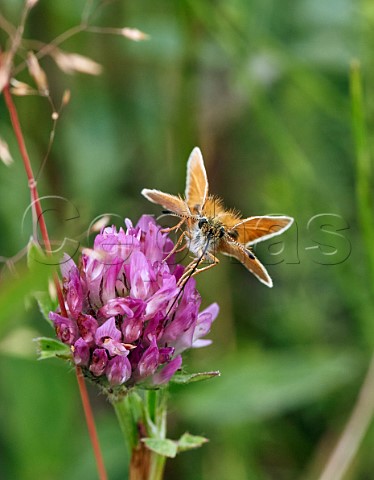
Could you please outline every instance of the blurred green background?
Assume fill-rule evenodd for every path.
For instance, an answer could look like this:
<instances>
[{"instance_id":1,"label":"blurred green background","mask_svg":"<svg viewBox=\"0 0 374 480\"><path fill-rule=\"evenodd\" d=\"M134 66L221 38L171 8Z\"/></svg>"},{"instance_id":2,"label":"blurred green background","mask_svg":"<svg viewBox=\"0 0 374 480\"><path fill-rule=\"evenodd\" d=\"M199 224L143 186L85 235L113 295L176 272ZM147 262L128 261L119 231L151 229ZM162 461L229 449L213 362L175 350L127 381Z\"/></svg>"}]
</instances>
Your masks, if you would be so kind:
<instances>
[{"instance_id":1,"label":"blurred green background","mask_svg":"<svg viewBox=\"0 0 374 480\"><path fill-rule=\"evenodd\" d=\"M284 243L259 246L258 254L267 264L276 286L268 290L242 267L224 256L219 266L196 279L205 306L217 300L222 310L210 333L213 346L188 353L184 363L190 372L219 369L223 375L207 383L174 388L170 400L169 437L178 438L185 430L210 437L210 444L168 462L166 479L217 480L317 479L348 419L365 376L374 345L373 292L367 247L361 233L356 188L361 169L357 168L349 86L350 64L353 58L361 60L369 131L373 127L374 89L373 41L374 11L370 0L225 0L131 1L106 1L91 24L103 27L135 27L151 35L148 41L136 43L119 36L80 33L60 46L66 51L84 54L103 65L102 76L64 75L48 57L41 63L48 75L51 94L57 104L65 88L71 89L71 101L59 119L53 148L38 180L39 194L64 197L45 201L46 219L53 239L59 242L65 237L89 244L84 232L97 216L110 211L117 226L125 216L135 220L143 213L160 214L160 209L139 195L143 187L156 188L172 193L184 192L186 159L195 144L202 148L212 192L223 197L227 206L239 209L245 216L281 213L293 216L297 223L281 239ZM16 276L3 263L0 302L0 479L96 479L95 465L73 371L61 361L37 362L32 338L52 333L33 302L24 301L24 294L40 285L25 273L24 259L15 263ZM0 250L3 260L23 250L32 232L30 215L23 216L29 202L27 183L3 99L0 103L0 134L8 143L16 162L10 169L0 164ZM80 22L84 2L42 1L31 12L24 37L46 42ZM41 97L15 98L35 172L39 169L47 149L52 124L50 104ZM92 389L91 396L110 480L123 479L128 459L111 406ZM374 429L370 427L346 478L361 480L374 478ZM22 1L1 0L0 12L14 25L19 21ZM311 218L328 213L327 229L343 236L312 229ZM2 50L8 43L3 30L0 35ZM25 71L16 78L32 83Z\"/></svg>"}]
</instances>

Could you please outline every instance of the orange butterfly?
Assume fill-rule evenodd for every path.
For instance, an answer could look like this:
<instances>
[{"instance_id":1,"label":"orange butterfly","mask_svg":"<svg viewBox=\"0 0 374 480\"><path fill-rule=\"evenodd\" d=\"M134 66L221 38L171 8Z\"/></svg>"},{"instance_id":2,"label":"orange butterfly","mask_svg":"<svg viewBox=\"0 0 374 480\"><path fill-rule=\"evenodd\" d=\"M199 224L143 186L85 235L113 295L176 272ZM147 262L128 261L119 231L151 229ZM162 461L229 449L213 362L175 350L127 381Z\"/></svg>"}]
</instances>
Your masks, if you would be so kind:
<instances>
[{"instance_id":1,"label":"orange butterfly","mask_svg":"<svg viewBox=\"0 0 374 480\"><path fill-rule=\"evenodd\" d=\"M190 276L216 265L220 261L215 257L216 252L231 256L238 260L263 283L269 287L273 286L272 280L264 266L254 255L250 248L254 244L281 234L293 224L293 218L285 216L258 216L242 219L239 213L225 209L221 199L208 194L208 182L202 154L199 148L195 146L187 162L187 175L185 197L171 195L154 189L143 189L141 193L151 202L161 205L167 213L181 218L180 223L168 230L174 230L185 224L186 229L177 242L173 252L185 237L189 248L196 258L188 266L182 278L186 279ZM210 261L209 265L202 268L197 268L203 258Z\"/></svg>"}]
</instances>

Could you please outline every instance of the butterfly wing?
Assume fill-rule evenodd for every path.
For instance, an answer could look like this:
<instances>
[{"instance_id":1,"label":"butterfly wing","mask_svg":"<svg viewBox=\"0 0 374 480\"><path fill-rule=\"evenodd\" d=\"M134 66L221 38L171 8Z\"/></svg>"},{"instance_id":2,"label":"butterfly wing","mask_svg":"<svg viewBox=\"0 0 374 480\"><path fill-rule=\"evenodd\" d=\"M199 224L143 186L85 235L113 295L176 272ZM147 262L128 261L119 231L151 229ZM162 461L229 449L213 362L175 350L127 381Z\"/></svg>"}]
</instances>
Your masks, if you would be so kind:
<instances>
[{"instance_id":1,"label":"butterfly wing","mask_svg":"<svg viewBox=\"0 0 374 480\"><path fill-rule=\"evenodd\" d=\"M273 284L272 280L266 269L262 264L253 254L253 252L248 253L245 248L240 245L236 243L225 240L221 243L220 252L224 254L235 258L241 262L260 282L271 288Z\"/></svg>"},{"instance_id":2,"label":"butterfly wing","mask_svg":"<svg viewBox=\"0 0 374 480\"><path fill-rule=\"evenodd\" d=\"M245 245L252 245L281 234L291 226L293 222L293 218L285 216L258 216L248 218L241 221L233 227L231 229L232 235L238 243Z\"/></svg>"},{"instance_id":3,"label":"butterfly wing","mask_svg":"<svg viewBox=\"0 0 374 480\"><path fill-rule=\"evenodd\" d=\"M187 164L187 172L185 196L190 211L194 214L200 214L204 206L208 193L208 181L203 159L200 149L195 147L189 157Z\"/></svg>"},{"instance_id":4,"label":"butterfly wing","mask_svg":"<svg viewBox=\"0 0 374 480\"><path fill-rule=\"evenodd\" d=\"M176 196L169 194L163 192L158 190L152 189L143 189L141 192L143 196L153 203L161 205L163 207L167 210L176 214L179 216L189 216L190 214L186 202L180 198Z\"/></svg>"}]
</instances>

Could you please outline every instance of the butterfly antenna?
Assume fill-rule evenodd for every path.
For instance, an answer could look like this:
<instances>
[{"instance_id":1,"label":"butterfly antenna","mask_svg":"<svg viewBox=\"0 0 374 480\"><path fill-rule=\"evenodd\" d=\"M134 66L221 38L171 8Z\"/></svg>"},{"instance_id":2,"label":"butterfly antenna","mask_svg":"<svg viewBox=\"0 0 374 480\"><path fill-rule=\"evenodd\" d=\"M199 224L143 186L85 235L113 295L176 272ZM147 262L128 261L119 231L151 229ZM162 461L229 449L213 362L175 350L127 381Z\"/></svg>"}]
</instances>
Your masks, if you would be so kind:
<instances>
[{"instance_id":1,"label":"butterfly antenna","mask_svg":"<svg viewBox=\"0 0 374 480\"><path fill-rule=\"evenodd\" d=\"M160 218L164 216L172 216L183 219L191 219L195 221L197 221L200 219L200 215L183 214L179 214L169 210L162 210L162 215L161 215L157 218Z\"/></svg>"}]
</instances>

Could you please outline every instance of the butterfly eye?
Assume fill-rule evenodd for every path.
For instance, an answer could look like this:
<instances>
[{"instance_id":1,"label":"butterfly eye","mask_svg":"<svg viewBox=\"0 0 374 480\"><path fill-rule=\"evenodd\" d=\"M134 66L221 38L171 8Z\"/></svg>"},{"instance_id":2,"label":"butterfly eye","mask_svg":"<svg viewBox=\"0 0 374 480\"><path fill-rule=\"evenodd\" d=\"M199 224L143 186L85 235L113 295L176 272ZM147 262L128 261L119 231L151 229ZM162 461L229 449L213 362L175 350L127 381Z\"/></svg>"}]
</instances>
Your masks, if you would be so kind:
<instances>
[{"instance_id":1,"label":"butterfly eye","mask_svg":"<svg viewBox=\"0 0 374 480\"><path fill-rule=\"evenodd\" d=\"M222 226L219 230L219 238L222 238L224 236L225 232L224 226L223 228Z\"/></svg>"},{"instance_id":2,"label":"butterfly eye","mask_svg":"<svg viewBox=\"0 0 374 480\"><path fill-rule=\"evenodd\" d=\"M198 223L198 227L201 229L203 226L204 225L208 223L208 222L206 218L201 218L203 219L200 219Z\"/></svg>"}]
</instances>

